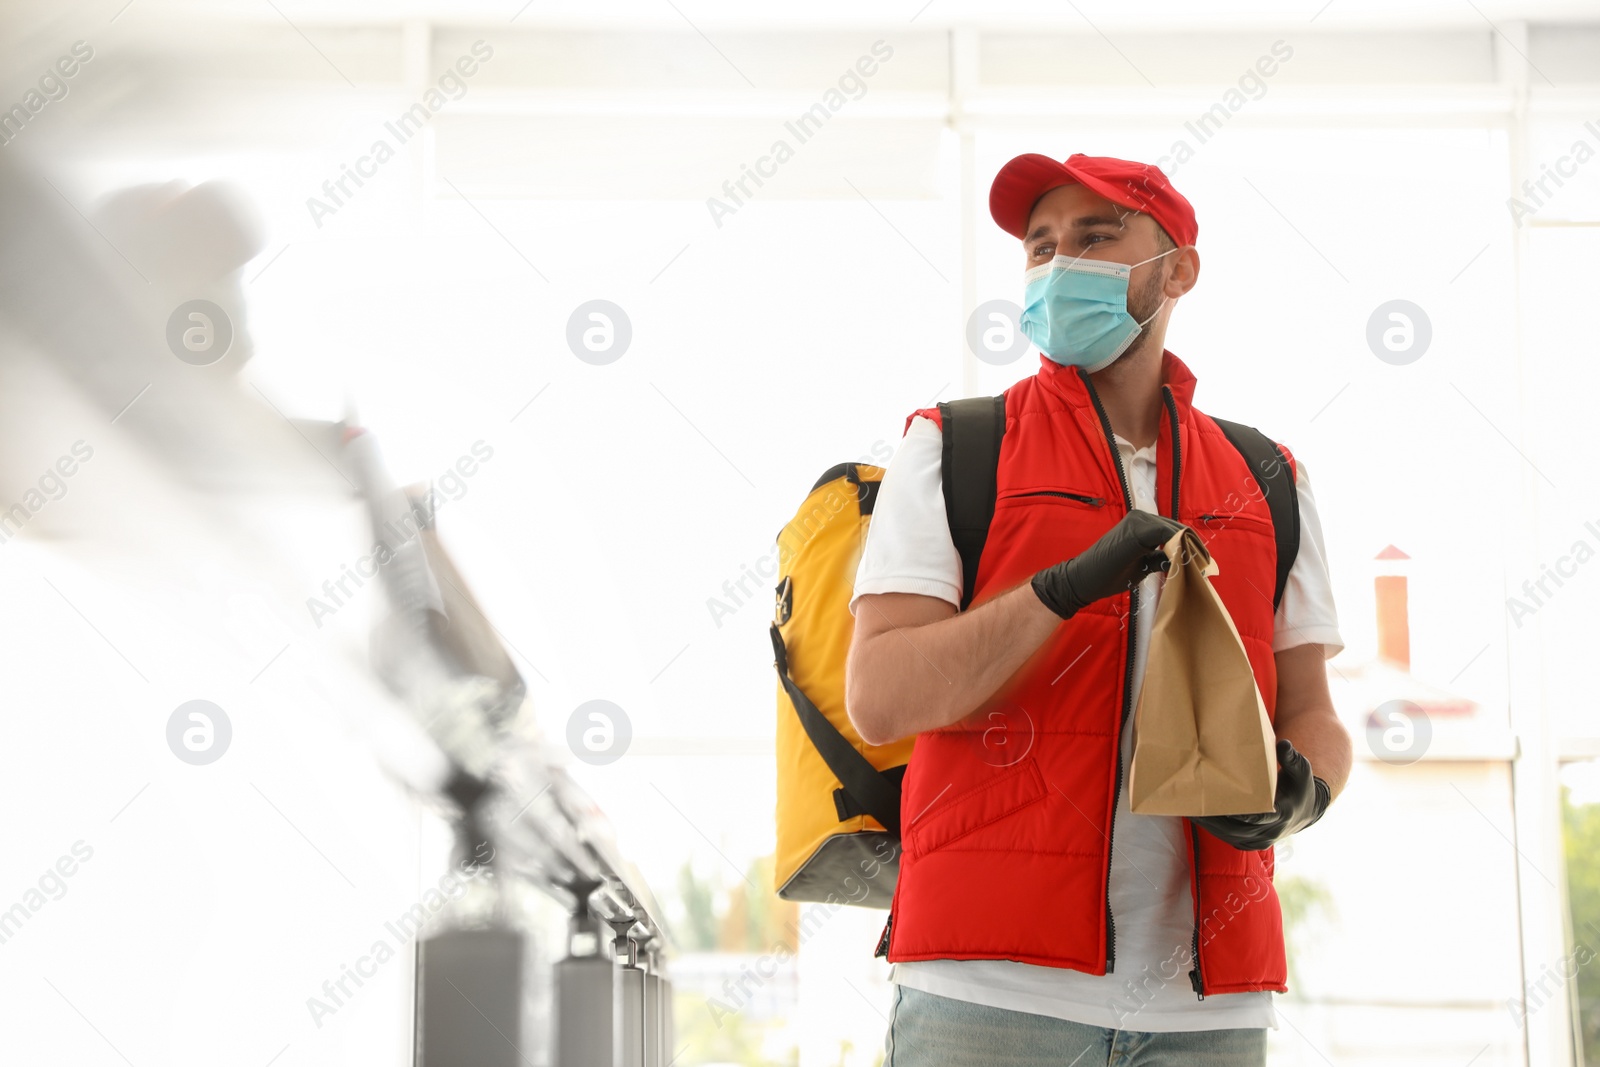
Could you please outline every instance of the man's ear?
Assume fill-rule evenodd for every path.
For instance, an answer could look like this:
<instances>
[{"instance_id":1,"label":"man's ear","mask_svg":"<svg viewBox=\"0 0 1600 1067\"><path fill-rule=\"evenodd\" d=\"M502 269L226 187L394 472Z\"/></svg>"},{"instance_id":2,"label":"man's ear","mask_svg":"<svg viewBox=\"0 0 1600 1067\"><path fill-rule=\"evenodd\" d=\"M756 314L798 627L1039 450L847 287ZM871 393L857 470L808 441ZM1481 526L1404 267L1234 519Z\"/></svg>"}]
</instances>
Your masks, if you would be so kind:
<instances>
[{"instance_id":1,"label":"man's ear","mask_svg":"<svg viewBox=\"0 0 1600 1067\"><path fill-rule=\"evenodd\" d=\"M1165 296L1174 298L1183 296L1192 289L1197 282L1200 270L1200 262L1197 250L1193 245L1180 247L1173 257L1175 264L1163 290Z\"/></svg>"}]
</instances>

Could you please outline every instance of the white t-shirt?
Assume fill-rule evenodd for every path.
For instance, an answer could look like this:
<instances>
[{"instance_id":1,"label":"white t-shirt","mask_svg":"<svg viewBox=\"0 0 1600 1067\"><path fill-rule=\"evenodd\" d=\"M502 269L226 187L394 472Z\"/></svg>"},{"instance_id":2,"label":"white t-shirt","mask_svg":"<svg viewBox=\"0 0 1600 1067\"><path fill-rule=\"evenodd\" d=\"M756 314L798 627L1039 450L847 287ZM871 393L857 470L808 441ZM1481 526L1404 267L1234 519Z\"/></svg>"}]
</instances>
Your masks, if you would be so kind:
<instances>
[{"instance_id":1,"label":"white t-shirt","mask_svg":"<svg viewBox=\"0 0 1600 1067\"><path fill-rule=\"evenodd\" d=\"M1116 921L1115 973L1102 976L1011 960L927 960L891 964L890 980L932 993L974 1003L1047 1015L1099 1027L1154 1032L1278 1026L1269 990L1196 997L1188 978L1193 932L1193 906L1182 818L1133 814L1123 788L1114 825L1109 894ZM916 417L891 460L879 489L850 607L860 595L895 592L935 596L959 606L962 580L960 559L951 539L942 491L940 429L929 419ZM1343 649L1328 575L1320 524L1304 463L1296 462L1302 540L1275 618L1274 652L1309 643L1321 643L1328 658ZM1137 508L1156 513L1156 446L1137 449L1117 435L1116 440ZM1137 701L1163 574L1146 577L1139 587L1132 700ZM1123 765L1132 757L1131 715L1120 739Z\"/></svg>"}]
</instances>

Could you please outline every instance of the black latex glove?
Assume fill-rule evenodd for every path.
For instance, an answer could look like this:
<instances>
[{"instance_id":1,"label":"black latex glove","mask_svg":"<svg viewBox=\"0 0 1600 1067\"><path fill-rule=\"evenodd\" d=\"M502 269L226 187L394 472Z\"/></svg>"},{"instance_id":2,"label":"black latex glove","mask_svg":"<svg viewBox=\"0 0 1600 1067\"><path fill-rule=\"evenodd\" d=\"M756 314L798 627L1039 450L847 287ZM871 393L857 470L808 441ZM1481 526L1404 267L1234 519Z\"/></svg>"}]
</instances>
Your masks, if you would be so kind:
<instances>
[{"instance_id":1,"label":"black latex glove","mask_svg":"<svg viewBox=\"0 0 1600 1067\"><path fill-rule=\"evenodd\" d=\"M1131 511L1111 529L1078 556L1039 571L1032 579L1032 588L1045 605L1065 620L1092 602L1126 591L1136 581L1157 570L1167 571L1169 563L1161 548L1172 536L1187 527L1172 518L1137 509Z\"/></svg>"},{"instance_id":2,"label":"black latex glove","mask_svg":"<svg viewBox=\"0 0 1600 1067\"><path fill-rule=\"evenodd\" d=\"M1280 768L1277 783L1274 813L1193 817L1192 821L1239 850L1264 850L1317 821L1329 805L1331 793L1327 783L1314 775L1308 759L1296 750L1289 740L1280 738L1276 746Z\"/></svg>"}]
</instances>

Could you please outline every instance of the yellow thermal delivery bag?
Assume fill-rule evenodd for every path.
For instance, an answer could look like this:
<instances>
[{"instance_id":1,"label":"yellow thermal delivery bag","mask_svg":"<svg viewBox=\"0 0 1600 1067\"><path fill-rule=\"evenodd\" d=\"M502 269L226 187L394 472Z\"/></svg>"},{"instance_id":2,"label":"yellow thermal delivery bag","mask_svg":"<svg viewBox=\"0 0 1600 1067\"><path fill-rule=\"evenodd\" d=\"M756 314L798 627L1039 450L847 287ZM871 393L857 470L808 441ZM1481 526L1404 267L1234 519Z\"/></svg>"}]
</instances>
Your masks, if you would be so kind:
<instances>
[{"instance_id":1,"label":"yellow thermal delivery bag","mask_svg":"<svg viewBox=\"0 0 1600 1067\"><path fill-rule=\"evenodd\" d=\"M914 744L914 735L880 747L863 742L848 718L845 705L845 662L855 623L848 606L883 468L848 462L825 471L778 537L779 580L771 634L777 672L777 845L775 882L783 899L888 908L898 871L900 784Z\"/></svg>"}]
</instances>

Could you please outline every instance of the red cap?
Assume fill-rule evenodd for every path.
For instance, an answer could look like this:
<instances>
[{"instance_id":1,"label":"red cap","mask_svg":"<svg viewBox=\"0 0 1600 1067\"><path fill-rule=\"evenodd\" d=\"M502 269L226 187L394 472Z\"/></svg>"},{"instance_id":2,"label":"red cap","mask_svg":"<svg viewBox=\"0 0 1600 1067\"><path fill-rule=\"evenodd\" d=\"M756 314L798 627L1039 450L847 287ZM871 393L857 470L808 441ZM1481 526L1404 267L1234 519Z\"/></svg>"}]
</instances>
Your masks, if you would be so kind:
<instances>
[{"instance_id":1,"label":"red cap","mask_svg":"<svg viewBox=\"0 0 1600 1067\"><path fill-rule=\"evenodd\" d=\"M991 188L990 201L991 216L1004 231L1023 240L1032 207L1045 192L1064 185L1080 184L1111 201L1149 214L1179 247L1195 244L1198 228L1191 203L1173 188L1165 174L1157 166L1109 157L1094 157L1076 153L1062 163L1043 155L1030 153L1013 158L998 171Z\"/></svg>"}]
</instances>

